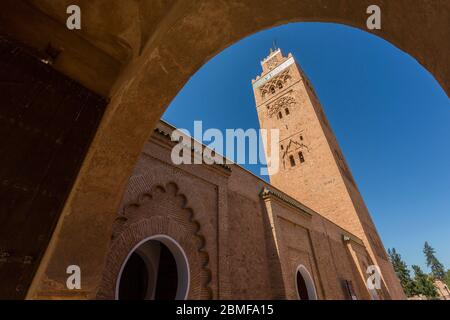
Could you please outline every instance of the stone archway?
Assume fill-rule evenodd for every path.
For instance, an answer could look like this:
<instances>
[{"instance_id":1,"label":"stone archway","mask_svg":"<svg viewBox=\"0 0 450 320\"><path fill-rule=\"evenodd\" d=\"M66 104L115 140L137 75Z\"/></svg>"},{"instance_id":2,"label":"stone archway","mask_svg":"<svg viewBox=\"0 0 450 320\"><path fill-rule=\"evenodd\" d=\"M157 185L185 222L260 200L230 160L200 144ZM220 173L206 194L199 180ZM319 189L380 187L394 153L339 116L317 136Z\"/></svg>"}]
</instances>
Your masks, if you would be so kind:
<instances>
[{"instance_id":1,"label":"stone archway","mask_svg":"<svg viewBox=\"0 0 450 320\"><path fill-rule=\"evenodd\" d=\"M299 265L296 271L295 277L296 283L296 287L297 295L300 300L316 300L318 299L316 290L313 278L307 269L304 265Z\"/></svg>"},{"instance_id":2,"label":"stone archway","mask_svg":"<svg viewBox=\"0 0 450 320\"><path fill-rule=\"evenodd\" d=\"M144 239L131 250L122 265L116 281L115 300L186 300L189 294L190 274L188 258L185 252L179 243L171 237L166 235L154 235Z\"/></svg>"},{"instance_id":3,"label":"stone archway","mask_svg":"<svg viewBox=\"0 0 450 320\"><path fill-rule=\"evenodd\" d=\"M0 19L2 29L37 49L44 49L49 42L66 49L55 62L55 68L89 88L112 99L62 213L28 296L32 299L44 280L61 284L65 282L65 267L74 260L84 269L85 293L80 298L92 298L96 296L104 266L115 214L126 182L149 134L169 103L191 76L210 58L239 39L259 31L289 22L312 21L337 22L365 30L365 10L373 1L334 0L320 1L277 0L263 1L171 1L165 6L151 7L151 1L129 2L125 5L119 0L109 4L121 9L112 14L99 4L90 4L88 0L76 1L92 10L88 16L86 28L77 36L65 30L65 0L27 1L14 1L6 0L4 6L10 6L11 10L3 10ZM450 89L447 56L450 44L445 40L449 38L448 15L450 5L446 0L432 2L424 0L411 4L411 0L378 0L383 12L383 28L377 34L413 56L433 74L448 93ZM29 17L27 26L18 26L17 22ZM98 244L95 249L82 250L94 241Z\"/></svg>"},{"instance_id":4,"label":"stone archway","mask_svg":"<svg viewBox=\"0 0 450 320\"><path fill-rule=\"evenodd\" d=\"M123 210L116 217L112 234L112 240L102 277L100 288L96 297L98 299L119 299L119 291L124 269L131 256L136 252L145 263L149 278L152 272L156 276L158 268L156 261L160 261L161 248L155 248L156 241L166 246L174 260L178 276L178 282L175 299L179 300L188 299L213 299L213 291L211 287L212 276L210 266L210 257L206 247L206 239L202 232L201 225L192 209L187 206L187 198L180 193L176 184L170 183L164 185L156 184L148 190L137 192L132 200L124 205ZM151 293L146 289L142 299L153 299L156 293ZM151 286L152 279L147 279L149 286ZM171 266L165 266L166 271Z\"/></svg>"}]
</instances>

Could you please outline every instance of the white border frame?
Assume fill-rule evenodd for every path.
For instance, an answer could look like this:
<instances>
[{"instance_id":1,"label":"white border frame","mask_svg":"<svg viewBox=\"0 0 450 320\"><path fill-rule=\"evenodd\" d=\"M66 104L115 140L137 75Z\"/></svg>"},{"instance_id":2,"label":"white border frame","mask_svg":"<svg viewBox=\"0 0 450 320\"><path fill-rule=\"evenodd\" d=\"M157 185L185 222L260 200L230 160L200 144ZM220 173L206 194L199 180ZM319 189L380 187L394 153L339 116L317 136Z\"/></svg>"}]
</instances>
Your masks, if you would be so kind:
<instances>
[{"instance_id":1,"label":"white border frame","mask_svg":"<svg viewBox=\"0 0 450 320\"><path fill-rule=\"evenodd\" d=\"M123 271L128 261L132 254L138 250L142 245L149 241L158 241L166 245L174 257L176 262L177 269L178 275L178 285L175 300L187 300L189 292L190 286L190 271L189 262L186 253L177 241L171 237L166 235L161 234L159 235L154 235L146 238L142 240L136 245L133 248L128 254L121 266L118 276L116 280L115 295L115 300L119 300L119 294L120 282Z\"/></svg>"}]
</instances>

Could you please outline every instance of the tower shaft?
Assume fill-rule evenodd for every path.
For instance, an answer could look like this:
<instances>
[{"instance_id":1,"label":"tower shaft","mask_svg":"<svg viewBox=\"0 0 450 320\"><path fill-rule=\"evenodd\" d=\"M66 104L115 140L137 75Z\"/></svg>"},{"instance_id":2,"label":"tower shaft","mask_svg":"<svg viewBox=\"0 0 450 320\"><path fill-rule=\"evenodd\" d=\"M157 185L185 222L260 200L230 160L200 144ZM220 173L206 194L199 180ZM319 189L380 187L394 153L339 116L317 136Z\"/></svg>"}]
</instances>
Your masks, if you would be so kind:
<instances>
[{"instance_id":1,"label":"tower shaft","mask_svg":"<svg viewBox=\"0 0 450 320\"><path fill-rule=\"evenodd\" d=\"M321 106L318 98L310 82L291 54L285 57L278 48L261 62L263 70L262 74L253 81L253 87L260 126L264 129L279 129L280 141L279 159L280 164L279 171L270 173L271 184L285 192L331 221L362 239L374 263L380 267L386 285L392 298L404 298L403 292L385 251L379 236L330 125ZM264 145L267 154L273 154L269 138Z\"/></svg>"}]
</instances>

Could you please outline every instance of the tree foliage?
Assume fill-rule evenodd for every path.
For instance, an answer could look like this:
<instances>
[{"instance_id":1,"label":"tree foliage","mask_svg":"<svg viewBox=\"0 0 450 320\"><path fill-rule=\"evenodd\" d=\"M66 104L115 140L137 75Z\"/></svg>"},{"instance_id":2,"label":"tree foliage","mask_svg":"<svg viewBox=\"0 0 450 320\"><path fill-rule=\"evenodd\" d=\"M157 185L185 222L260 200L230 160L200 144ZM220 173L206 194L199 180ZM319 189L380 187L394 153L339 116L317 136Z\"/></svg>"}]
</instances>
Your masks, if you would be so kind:
<instances>
[{"instance_id":1,"label":"tree foliage","mask_svg":"<svg viewBox=\"0 0 450 320\"><path fill-rule=\"evenodd\" d=\"M412 267L415 274L415 278L414 279L416 287L418 294L422 294L428 298L434 298L438 297L438 293L435 286L434 287L434 282L433 278L423 272L419 266L415 265L412 266Z\"/></svg>"},{"instance_id":2,"label":"tree foliage","mask_svg":"<svg viewBox=\"0 0 450 320\"><path fill-rule=\"evenodd\" d=\"M445 276L444 282L446 283L449 288L450 288L450 269L446 271Z\"/></svg>"},{"instance_id":3,"label":"tree foliage","mask_svg":"<svg viewBox=\"0 0 450 320\"><path fill-rule=\"evenodd\" d=\"M399 279L405 293L407 297L411 297L418 294L415 283L414 282L410 275L410 271L406 263L402 260L401 255L397 252L395 248L391 248L393 249L388 249L388 253L390 260Z\"/></svg>"},{"instance_id":4,"label":"tree foliage","mask_svg":"<svg viewBox=\"0 0 450 320\"><path fill-rule=\"evenodd\" d=\"M445 270L443 264L437 259L435 255L435 250L427 243L429 242L425 242L423 252L426 258L427 266L431 268L432 274L435 278L441 280L441 281L445 281Z\"/></svg>"}]
</instances>

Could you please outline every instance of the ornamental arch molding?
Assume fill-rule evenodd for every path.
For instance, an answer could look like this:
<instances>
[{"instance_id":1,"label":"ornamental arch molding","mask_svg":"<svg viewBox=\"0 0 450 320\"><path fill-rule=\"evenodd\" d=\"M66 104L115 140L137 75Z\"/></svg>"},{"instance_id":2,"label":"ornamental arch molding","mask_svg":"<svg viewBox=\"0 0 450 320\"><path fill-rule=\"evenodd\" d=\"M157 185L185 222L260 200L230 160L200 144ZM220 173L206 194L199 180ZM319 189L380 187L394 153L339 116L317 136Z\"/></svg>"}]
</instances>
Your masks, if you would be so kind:
<instances>
[{"instance_id":1,"label":"ornamental arch molding","mask_svg":"<svg viewBox=\"0 0 450 320\"><path fill-rule=\"evenodd\" d=\"M160 238L165 236L171 239L181 247L186 256L190 270L188 299L213 299L213 292L211 286L212 275L209 265L210 258L206 248L206 240L202 233L201 227L192 209L187 206L187 198L179 192L177 185L172 182L165 185L156 185L148 192L138 194L136 200L125 205L115 221L112 237L112 241L102 279L101 285L97 295L97 299L116 299L119 277L124 264L132 252L146 239ZM176 204L180 210L168 214L162 205L168 198L172 198L172 205ZM170 203L167 208L171 207Z\"/></svg>"}]
</instances>

